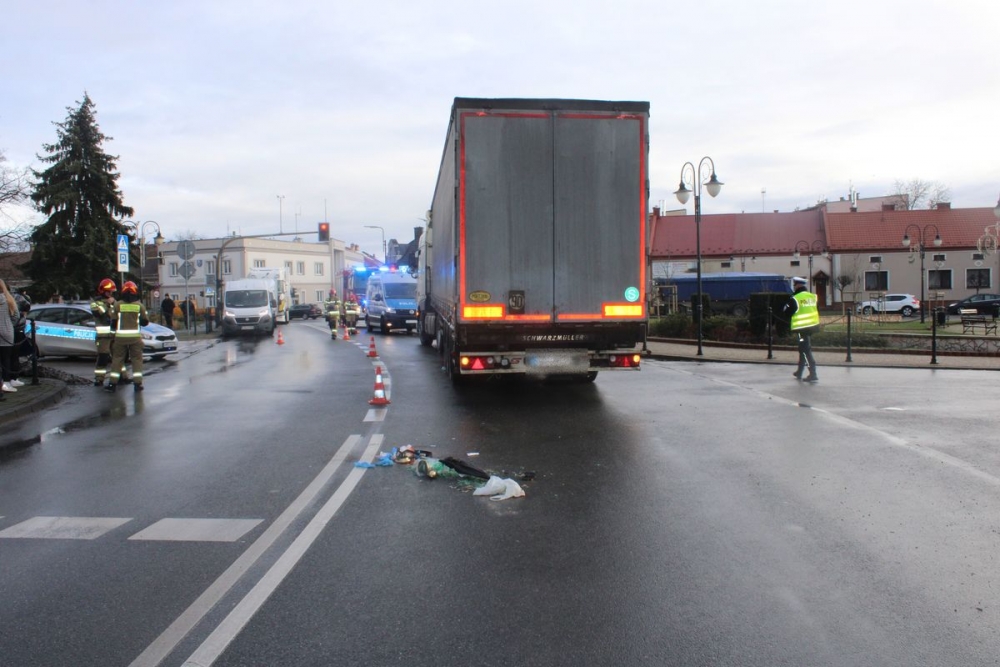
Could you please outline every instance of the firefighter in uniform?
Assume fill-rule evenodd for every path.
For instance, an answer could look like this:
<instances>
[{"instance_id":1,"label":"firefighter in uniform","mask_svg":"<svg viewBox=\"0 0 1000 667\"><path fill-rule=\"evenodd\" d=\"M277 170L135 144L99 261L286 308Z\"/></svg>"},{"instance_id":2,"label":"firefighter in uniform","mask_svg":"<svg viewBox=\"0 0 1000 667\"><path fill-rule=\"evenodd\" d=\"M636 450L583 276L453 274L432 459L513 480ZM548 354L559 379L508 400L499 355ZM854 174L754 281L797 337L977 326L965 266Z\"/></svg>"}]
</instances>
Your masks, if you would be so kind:
<instances>
[{"instance_id":1,"label":"firefighter in uniform","mask_svg":"<svg viewBox=\"0 0 1000 667\"><path fill-rule=\"evenodd\" d=\"M132 364L132 376L134 391L143 391L143 345L140 327L149 323L148 315L145 306L138 299L138 288L134 282L128 281L123 284L121 291L123 301L116 303L112 311L112 328L114 332L114 339L112 345L112 362L109 383L105 390L113 393L120 378L126 354L130 356Z\"/></svg>"},{"instance_id":2,"label":"firefighter in uniform","mask_svg":"<svg viewBox=\"0 0 1000 667\"><path fill-rule=\"evenodd\" d=\"M797 370L792 374L796 378L803 381L802 375L808 363L809 373L804 381L812 383L818 382L818 377L816 373L816 364L811 347L811 336L818 328L820 321L817 296L807 290L807 282L805 278L793 277L794 293L786 305L784 311L791 314L790 328L798 337L798 349L799 353Z\"/></svg>"},{"instance_id":3,"label":"firefighter in uniform","mask_svg":"<svg viewBox=\"0 0 1000 667\"><path fill-rule=\"evenodd\" d=\"M96 339L97 357L94 372L94 386L102 386L106 380L111 360L112 331L111 324L111 312L116 302L114 295L117 290L114 280L106 278L99 283L97 290L97 294L89 305L96 321Z\"/></svg>"},{"instance_id":4,"label":"firefighter in uniform","mask_svg":"<svg viewBox=\"0 0 1000 667\"><path fill-rule=\"evenodd\" d=\"M347 299L344 305L344 318L345 326L350 335L356 336L358 333L356 326L359 318L361 309L354 294L350 294Z\"/></svg>"},{"instance_id":5,"label":"firefighter in uniform","mask_svg":"<svg viewBox=\"0 0 1000 667\"><path fill-rule=\"evenodd\" d=\"M341 309L341 303L335 290L331 290L331 299L325 302L326 310L326 317L330 330L332 339L337 339L337 329L339 325Z\"/></svg>"}]
</instances>

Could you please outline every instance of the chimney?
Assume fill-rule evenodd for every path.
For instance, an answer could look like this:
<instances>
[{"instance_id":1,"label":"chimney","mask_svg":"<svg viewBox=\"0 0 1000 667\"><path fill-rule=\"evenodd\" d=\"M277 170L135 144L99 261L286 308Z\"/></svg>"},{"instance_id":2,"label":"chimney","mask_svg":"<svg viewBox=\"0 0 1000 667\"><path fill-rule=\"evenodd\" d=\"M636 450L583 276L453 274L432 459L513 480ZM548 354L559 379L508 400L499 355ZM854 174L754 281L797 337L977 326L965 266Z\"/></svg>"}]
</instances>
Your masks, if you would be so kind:
<instances>
[{"instance_id":1,"label":"chimney","mask_svg":"<svg viewBox=\"0 0 1000 667\"><path fill-rule=\"evenodd\" d=\"M947 210L951 209L951 203L949 202L937 202L935 208L939 210Z\"/></svg>"},{"instance_id":2,"label":"chimney","mask_svg":"<svg viewBox=\"0 0 1000 667\"><path fill-rule=\"evenodd\" d=\"M653 215L654 219L658 219L660 216L660 207L658 206L654 206L653 209Z\"/></svg>"}]
</instances>

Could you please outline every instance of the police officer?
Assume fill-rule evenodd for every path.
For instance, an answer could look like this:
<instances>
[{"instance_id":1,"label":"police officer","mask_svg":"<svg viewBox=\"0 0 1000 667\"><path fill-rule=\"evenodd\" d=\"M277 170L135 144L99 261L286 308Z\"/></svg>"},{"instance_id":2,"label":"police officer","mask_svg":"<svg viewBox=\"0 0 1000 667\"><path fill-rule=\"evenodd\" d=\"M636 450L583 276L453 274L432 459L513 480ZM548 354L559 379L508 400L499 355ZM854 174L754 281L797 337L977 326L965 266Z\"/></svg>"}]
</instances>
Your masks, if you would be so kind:
<instances>
[{"instance_id":1,"label":"police officer","mask_svg":"<svg viewBox=\"0 0 1000 667\"><path fill-rule=\"evenodd\" d=\"M134 282L128 281L123 284L121 291L123 301L115 304L112 310L112 328L114 332L112 347L112 362L109 383L105 390L113 393L120 378L126 354L130 356L132 364L132 375L134 391L143 391L143 346L140 327L149 323L148 315L145 306L138 299L138 288Z\"/></svg>"},{"instance_id":2,"label":"police officer","mask_svg":"<svg viewBox=\"0 0 1000 667\"><path fill-rule=\"evenodd\" d=\"M325 302L326 308L326 317L330 330L332 339L337 339L337 329L339 325L341 309L341 303L337 294L336 290L331 290L330 299Z\"/></svg>"},{"instance_id":3,"label":"police officer","mask_svg":"<svg viewBox=\"0 0 1000 667\"><path fill-rule=\"evenodd\" d=\"M798 335L798 349L799 353L797 370L792 375L797 379L802 380L802 374L808 362L809 374L803 381L813 383L818 382L816 371L816 363L811 348L811 335L817 330L820 321L817 296L807 290L807 279L799 277L793 278L794 293L784 308L784 312L791 316L790 329Z\"/></svg>"},{"instance_id":4,"label":"police officer","mask_svg":"<svg viewBox=\"0 0 1000 667\"><path fill-rule=\"evenodd\" d=\"M97 288L97 294L89 304L96 321L96 338L97 358L94 373L94 386L102 386L107 378L109 365L112 359L111 354L112 338L111 313L116 301L114 296L117 290L116 283L112 279L106 278L101 280Z\"/></svg>"}]
</instances>

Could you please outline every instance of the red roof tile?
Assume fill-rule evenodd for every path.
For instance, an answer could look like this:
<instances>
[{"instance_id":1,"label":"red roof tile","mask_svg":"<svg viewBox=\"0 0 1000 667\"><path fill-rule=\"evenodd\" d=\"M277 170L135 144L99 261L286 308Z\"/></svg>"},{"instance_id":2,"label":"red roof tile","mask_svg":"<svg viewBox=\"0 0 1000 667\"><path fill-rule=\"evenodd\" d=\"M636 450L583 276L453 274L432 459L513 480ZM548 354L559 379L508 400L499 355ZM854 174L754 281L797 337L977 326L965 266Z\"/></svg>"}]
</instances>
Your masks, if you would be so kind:
<instances>
[{"instance_id":1,"label":"red roof tile","mask_svg":"<svg viewBox=\"0 0 1000 667\"><path fill-rule=\"evenodd\" d=\"M899 251L903 250L902 241L908 226L913 225L908 231L914 245L918 244L920 234L926 229L924 241L930 249L935 235L939 233L942 241L941 248L974 248L987 227L994 228L998 221L991 208L907 210L827 214L827 232L830 249L834 252L875 251Z\"/></svg>"},{"instance_id":2,"label":"red roof tile","mask_svg":"<svg viewBox=\"0 0 1000 667\"><path fill-rule=\"evenodd\" d=\"M725 257L735 254L792 254L798 241L804 241L810 245L815 241L826 242L823 230L823 210L798 211L800 212L701 215L701 248L703 257ZM696 243L695 216L691 215L678 216L663 216L653 220L654 232L651 248L653 259L672 259L693 257L697 256Z\"/></svg>"}]
</instances>

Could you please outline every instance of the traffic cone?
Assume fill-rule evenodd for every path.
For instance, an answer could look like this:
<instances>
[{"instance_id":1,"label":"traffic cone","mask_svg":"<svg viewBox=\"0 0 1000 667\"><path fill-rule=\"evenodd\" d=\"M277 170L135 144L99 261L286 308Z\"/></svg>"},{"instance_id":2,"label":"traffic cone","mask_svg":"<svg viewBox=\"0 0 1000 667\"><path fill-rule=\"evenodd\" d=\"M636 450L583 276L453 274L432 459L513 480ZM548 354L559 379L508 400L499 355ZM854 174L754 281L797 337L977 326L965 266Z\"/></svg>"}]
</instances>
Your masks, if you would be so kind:
<instances>
[{"instance_id":1,"label":"traffic cone","mask_svg":"<svg viewBox=\"0 0 1000 667\"><path fill-rule=\"evenodd\" d=\"M343 341L348 341L350 340L349 329L345 324L344 329Z\"/></svg>"},{"instance_id":2,"label":"traffic cone","mask_svg":"<svg viewBox=\"0 0 1000 667\"><path fill-rule=\"evenodd\" d=\"M370 340L370 344L368 354L367 356L370 358L377 358L378 356L375 346L375 340L373 335Z\"/></svg>"},{"instance_id":3,"label":"traffic cone","mask_svg":"<svg viewBox=\"0 0 1000 667\"><path fill-rule=\"evenodd\" d=\"M372 399L370 399L369 404L375 406L384 406L390 403L386 396L380 366L376 366L376 376L373 395Z\"/></svg>"},{"instance_id":4,"label":"traffic cone","mask_svg":"<svg viewBox=\"0 0 1000 667\"><path fill-rule=\"evenodd\" d=\"M285 343L282 332L279 328L278 333L278 335L276 340L276 344L279 345L284 345Z\"/></svg>"}]
</instances>

